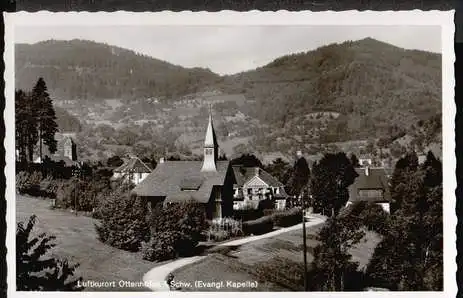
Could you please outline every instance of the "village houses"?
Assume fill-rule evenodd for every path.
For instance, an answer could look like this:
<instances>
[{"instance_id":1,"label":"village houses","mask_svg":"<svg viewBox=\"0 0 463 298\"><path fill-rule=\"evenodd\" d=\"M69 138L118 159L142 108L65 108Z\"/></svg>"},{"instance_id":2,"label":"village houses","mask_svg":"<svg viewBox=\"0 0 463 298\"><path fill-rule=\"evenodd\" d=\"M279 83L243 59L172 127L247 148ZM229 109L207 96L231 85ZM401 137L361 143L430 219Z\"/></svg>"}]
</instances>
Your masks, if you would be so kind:
<instances>
[{"instance_id":1,"label":"village houses","mask_svg":"<svg viewBox=\"0 0 463 298\"><path fill-rule=\"evenodd\" d=\"M170 161L162 158L154 171L139 183L133 190L133 194L147 201L151 207L158 203L167 204L193 201L204 205L208 219L232 216L233 210L250 203L257 206L259 201L268 198L275 199L278 208L284 208L282 201L286 195L282 184L269 174L258 168L248 168L239 166L232 166L228 160L218 160L219 148L211 114L210 114L205 136L202 161Z\"/></svg>"}]
</instances>

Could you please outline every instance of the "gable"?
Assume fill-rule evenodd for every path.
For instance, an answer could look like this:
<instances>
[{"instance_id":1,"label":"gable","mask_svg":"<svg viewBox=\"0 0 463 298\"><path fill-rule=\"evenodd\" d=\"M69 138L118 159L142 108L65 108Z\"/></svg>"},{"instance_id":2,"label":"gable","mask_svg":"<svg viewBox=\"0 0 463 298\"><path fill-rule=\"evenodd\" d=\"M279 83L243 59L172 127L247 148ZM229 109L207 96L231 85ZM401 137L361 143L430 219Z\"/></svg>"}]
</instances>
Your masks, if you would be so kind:
<instances>
[{"instance_id":1,"label":"gable","mask_svg":"<svg viewBox=\"0 0 463 298\"><path fill-rule=\"evenodd\" d=\"M268 187L269 185L263 180L260 177L256 176L252 178L251 179L244 183L243 187L245 188L250 187Z\"/></svg>"}]
</instances>

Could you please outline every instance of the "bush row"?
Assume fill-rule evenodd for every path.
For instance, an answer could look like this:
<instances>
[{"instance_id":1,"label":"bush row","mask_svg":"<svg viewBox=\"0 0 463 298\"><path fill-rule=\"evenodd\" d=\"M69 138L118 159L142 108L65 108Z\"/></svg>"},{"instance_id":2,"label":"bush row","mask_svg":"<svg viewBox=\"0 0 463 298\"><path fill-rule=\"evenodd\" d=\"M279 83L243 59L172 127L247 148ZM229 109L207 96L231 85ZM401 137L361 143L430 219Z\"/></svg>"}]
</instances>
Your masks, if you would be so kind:
<instances>
[{"instance_id":1,"label":"bush row","mask_svg":"<svg viewBox=\"0 0 463 298\"><path fill-rule=\"evenodd\" d=\"M274 226L274 222L273 221L272 216L265 216L258 219L249 221L243 222L242 228L245 235L259 235L267 233L272 231Z\"/></svg>"},{"instance_id":2,"label":"bush row","mask_svg":"<svg viewBox=\"0 0 463 298\"><path fill-rule=\"evenodd\" d=\"M295 208L291 209L279 212L275 212L272 216L275 226L283 227L287 227L295 225L302 222L302 209L300 208Z\"/></svg>"},{"instance_id":3,"label":"bush row","mask_svg":"<svg viewBox=\"0 0 463 298\"><path fill-rule=\"evenodd\" d=\"M109 177L98 179L80 179L73 177L66 179L58 179L51 176L43 176L42 171L21 171L16 174L16 188L18 193L47 198L56 199L55 207L66 209L70 208L82 211L92 212L104 198L110 190Z\"/></svg>"},{"instance_id":4,"label":"bush row","mask_svg":"<svg viewBox=\"0 0 463 298\"><path fill-rule=\"evenodd\" d=\"M256 235L267 233L273 230L274 226L284 227L288 227L302 222L302 210L299 208L295 208L283 211L265 212L268 214L258 219L243 222L242 228L245 235L255 234Z\"/></svg>"}]
</instances>

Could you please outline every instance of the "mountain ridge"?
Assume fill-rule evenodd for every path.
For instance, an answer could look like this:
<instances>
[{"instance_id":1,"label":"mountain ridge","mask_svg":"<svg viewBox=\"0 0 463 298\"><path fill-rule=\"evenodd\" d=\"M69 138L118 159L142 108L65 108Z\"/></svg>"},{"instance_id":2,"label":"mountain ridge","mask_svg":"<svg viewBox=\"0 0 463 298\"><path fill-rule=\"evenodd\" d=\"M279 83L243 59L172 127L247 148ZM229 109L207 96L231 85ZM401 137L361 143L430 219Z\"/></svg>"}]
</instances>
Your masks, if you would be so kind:
<instances>
[{"instance_id":1,"label":"mountain ridge","mask_svg":"<svg viewBox=\"0 0 463 298\"><path fill-rule=\"evenodd\" d=\"M63 99L73 99L76 103L70 108L79 119L88 119L87 114L93 114L90 124L102 122L117 125L131 123L148 123L165 118L164 130L166 134L175 128L174 136L179 137L177 132L198 131L202 128L197 126L203 113L188 103L181 103L183 98L198 99L210 97L204 94L240 95L231 98L244 98L244 102L234 107L229 100L215 107L224 110L222 117L231 117L239 112L247 116L229 130L228 134L251 139L259 150L286 151L295 146L301 147L305 144L340 142L351 140L389 138L411 131L413 124L441 114L441 54L405 49L369 38L330 44L309 51L282 56L261 67L232 75L218 75L207 69L182 67L125 49L95 42L77 40L69 41L50 41L27 46L17 45L16 82L18 87L29 91L39 76L44 77L50 92L59 103ZM108 107L104 102L110 99L119 100L118 107ZM320 112L327 114L319 119L311 116ZM153 97L163 105L153 105ZM268 140L282 140L273 143ZM171 122L165 117L173 117ZM330 113L339 115L333 118Z\"/></svg>"}]
</instances>

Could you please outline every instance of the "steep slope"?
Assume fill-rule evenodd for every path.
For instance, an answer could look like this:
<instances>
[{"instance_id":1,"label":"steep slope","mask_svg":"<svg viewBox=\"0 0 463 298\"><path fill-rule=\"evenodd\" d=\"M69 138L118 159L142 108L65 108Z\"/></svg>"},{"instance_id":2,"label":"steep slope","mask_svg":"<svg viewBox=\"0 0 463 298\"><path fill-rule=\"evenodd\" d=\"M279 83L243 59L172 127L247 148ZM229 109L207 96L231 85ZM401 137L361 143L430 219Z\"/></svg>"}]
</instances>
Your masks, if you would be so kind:
<instances>
[{"instance_id":1,"label":"steep slope","mask_svg":"<svg viewBox=\"0 0 463 298\"><path fill-rule=\"evenodd\" d=\"M338 136L359 137L377 136L388 132L393 126L407 127L421 119L426 119L441 111L441 55L419 51L405 50L373 39L369 38L358 41L327 45L310 52L288 55L277 59L263 67L226 78L224 88L235 91L243 90L248 98L256 100L256 110L254 116L267 123L275 124L274 128L283 128L291 121L317 111L331 111L340 113L341 117L337 118L332 127L343 130L338 132Z\"/></svg>"}]
</instances>

